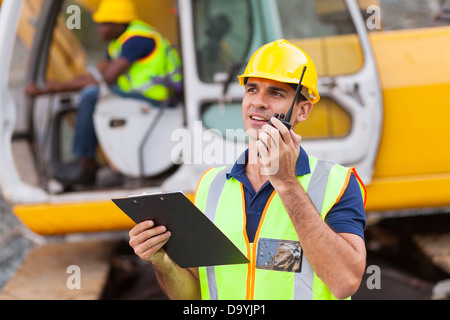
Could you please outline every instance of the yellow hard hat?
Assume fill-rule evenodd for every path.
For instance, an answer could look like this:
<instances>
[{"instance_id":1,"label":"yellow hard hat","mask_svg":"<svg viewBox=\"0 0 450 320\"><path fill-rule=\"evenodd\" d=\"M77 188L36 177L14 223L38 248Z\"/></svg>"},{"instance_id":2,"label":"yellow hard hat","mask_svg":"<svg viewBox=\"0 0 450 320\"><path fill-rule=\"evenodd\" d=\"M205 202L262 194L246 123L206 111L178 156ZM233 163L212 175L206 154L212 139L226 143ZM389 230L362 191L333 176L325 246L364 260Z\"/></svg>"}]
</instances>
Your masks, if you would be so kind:
<instances>
[{"instance_id":1,"label":"yellow hard hat","mask_svg":"<svg viewBox=\"0 0 450 320\"><path fill-rule=\"evenodd\" d=\"M133 1L129 0L102 0L99 5L97 10L94 13L92 17L96 23L128 23L138 18Z\"/></svg>"},{"instance_id":2,"label":"yellow hard hat","mask_svg":"<svg viewBox=\"0 0 450 320\"><path fill-rule=\"evenodd\" d=\"M307 97L313 104L318 102L320 98L317 88L317 72L314 64L310 57L301 49L292 44L286 40L282 39L266 44L257 50L250 59L243 74L238 77L241 85L243 85L245 78L253 77L269 79L285 83L289 83L298 84L300 80L304 66L308 67L307 68L302 81L303 88L307 88L309 97Z\"/></svg>"}]
</instances>

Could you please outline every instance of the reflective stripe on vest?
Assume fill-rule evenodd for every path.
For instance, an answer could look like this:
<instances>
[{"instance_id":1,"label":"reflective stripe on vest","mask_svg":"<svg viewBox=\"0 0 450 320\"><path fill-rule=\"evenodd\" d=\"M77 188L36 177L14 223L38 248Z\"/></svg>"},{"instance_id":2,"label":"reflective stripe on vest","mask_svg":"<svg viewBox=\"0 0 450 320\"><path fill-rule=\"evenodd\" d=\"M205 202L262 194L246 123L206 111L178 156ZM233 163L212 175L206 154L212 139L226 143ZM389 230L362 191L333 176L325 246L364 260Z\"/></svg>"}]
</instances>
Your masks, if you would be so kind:
<instances>
[{"instance_id":1,"label":"reflective stripe on vest","mask_svg":"<svg viewBox=\"0 0 450 320\"><path fill-rule=\"evenodd\" d=\"M236 299L252 298L275 299L279 298L298 299L311 299L315 298L324 299L333 298L330 292L314 273L307 260L302 253L295 230L291 230L285 236L281 235L280 238L265 237L271 233L270 226L264 229L266 210L271 210L270 216L278 217L280 205L284 209L275 191L270 199L261 219L260 227L255 238L256 248L247 248L247 254L250 255L251 265L238 267L243 273L246 268L247 287L245 297L241 293L237 293ZM329 178L332 174L336 181L342 181L332 197L338 198L348 182L347 175L351 174L351 169L344 168L335 164L310 157L311 174L299 177L300 182L304 188L307 187L307 193L319 213L324 218L336 199L327 200L326 209L324 206L325 192L329 186ZM293 275L292 280L292 293L281 292L263 293L263 288L268 283L260 283L266 281L267 272L265 264L277 257L270 252L278 249L283 250L298 258L300 270L295 270L296 266L290 266ZM209 186L205 204L204 211L210 220L216 223L219 201L226 184L229 191L233 183L229 182L231 186L227 185L226 174L231 168L224 168L216 172ZM202 298L219 299L222 294L218 288L217 272L221 273L220 279L226 278L232 283L232 274L228 277L222 272L228 272L232 270L221 267L208 267L201 269L200 276L202 287ZM225 299L234 299L233 295L229 293L225 294ZM236 283L236 293L240 290ZM233 241L233 236L228 235ZM243 197L243 190L240 196ZM249 292L249 285L252 290ZM223 205L221 210L225 210ZM241 240L241 250L243 245Z\"/></svg>"}]
</instances>

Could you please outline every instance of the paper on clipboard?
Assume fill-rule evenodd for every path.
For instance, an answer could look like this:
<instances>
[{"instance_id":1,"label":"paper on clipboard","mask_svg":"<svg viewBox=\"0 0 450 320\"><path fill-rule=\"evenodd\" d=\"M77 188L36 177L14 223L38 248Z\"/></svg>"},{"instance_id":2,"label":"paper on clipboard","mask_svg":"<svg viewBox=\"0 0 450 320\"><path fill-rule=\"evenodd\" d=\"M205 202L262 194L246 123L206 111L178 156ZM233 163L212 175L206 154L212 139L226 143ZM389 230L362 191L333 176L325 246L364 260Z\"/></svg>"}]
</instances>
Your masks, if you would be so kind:
<instances>
[{"instance_id":1,"label":"paper on clipboard","mask_svg":"<svg viewBox=\"0 0 450 320\"><path fill-rule=\"evenodd\" d=\"M156 225L164 225L171 232L171 236L163 248L174 261L182 268L192 267L247 263L249 262L245 256L201 211L181 192L172 192L170 193L161 193L112 199L115 204L136 223L139 223L146 220L153 220Z\"/></svg>"}]
</instances>

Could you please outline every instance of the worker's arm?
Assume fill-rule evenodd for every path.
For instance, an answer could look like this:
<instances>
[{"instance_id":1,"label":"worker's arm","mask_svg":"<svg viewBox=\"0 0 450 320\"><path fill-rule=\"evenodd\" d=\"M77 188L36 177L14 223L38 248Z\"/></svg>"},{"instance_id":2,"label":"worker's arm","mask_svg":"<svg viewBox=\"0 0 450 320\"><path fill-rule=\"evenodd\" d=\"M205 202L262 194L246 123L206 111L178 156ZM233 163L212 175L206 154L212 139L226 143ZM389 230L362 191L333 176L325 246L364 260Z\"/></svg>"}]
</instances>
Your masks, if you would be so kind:
<instances>
[{"instance_id":1,"label":"worker's arm","mask_svg":"<svg viewBox=\"0 0 450 320\"><path fill-rule=\"evenodd\" d=\"M299 154L301 137L290 131L277 119L272 118L272 122L277 129L269 126L263 127L265 133L260 136L265 144L259 143L260 148L270 147L268 153L261 149L261 153L270 157L272 162L266 161L269 180L276 190L282 202L292 221L305 255L316 274L325 284L336 298L342 299L351 296L359 287L364 272L366 256L365 244L362 238L357 235L348 233L336 233L323 221L302 187L298 182L295 172L295 165ZM269 168L271 164L278 164L277 169Z\"/></svg>"},{"instance_id":2,"label":"worker's arm","mask_svg":"<svg viewBox=\"0 0 450 320\"><path fill-rule=\"evenodd\" d=\"M126 73L130 67L132 63L127 59L123 57L120 57L112 61L105 60L100 63L95 67L99 70L103 77L103 79L108 85L112 85L116 83L118 77L122 74Z\"/></svg>"},{"instance_id":3,"label":"worker's arm","mask_svg":"<svg viewBox=\"0 0 450 320\"><path fill-rule=\"evenodd\" d=\"M184 269L178 266L166 253L162 248L168 240L170 236L170 232L163 226L154 226L153 221L144 221L133 228L129 233L130 239L129 243L139 257L144 260L152 263L159 283L161 287L170 299L175 299L192 300L201 298L198 272L198 268L194 268Z\"/></svg>"},{"instance_id":4,"label":"worker's arm","mask_svg":"<svg viewBox=\"0 0 450 320\"><path fill-rule=\"evenodd\" d=\"M65 92L78 91L89 85L98 85L98 83L94 76L90 73L86 73L75 77L69 81L65 82L61 82L50 80L48 80L45 87L43 88L38 87L36 83L31 83L26 87L25 92L28 96L36 96L46 94L56 93L61 92ZM103 60L96 66L100 71L99 66L105 68L108 60Z\"/></svg>"},{"instance_id":5,"label":"worker's arm","mask_svg":"<svg viewBox=\"0 0 450 320\"><path fill-rule=\"evenodd\" d=\"M62 92L78 91L88 85L93 85L97 84L96 80L92 76L91 74L87 73L87 74L75 77L75 78L69 81L64 83L50 80L46 82L46 86L43 88L38 87L36 83L31 83L27 86L25 90L25 94L32 97L47 94Z\"/></svg>"},{"instance_id":6,"label":"worker's arm","mask_svg":"<svg viewBox=\"0 0 450 320\"><path fill-rule=\"evenodd\" d=\"M48 81L45 88L40 88L34 83L29 84L25 90L25 93L30 96L36 96L44 94L78 91L89 85L98 85L99 83L91 73L86 73L86 74L78 76L67 82ZM128 70L131 64L127 59L120 57L112 62L106 59L99 62L96 67L104 81L109 85L116 83L117 78Z\"/></svg>"}]
</instances>

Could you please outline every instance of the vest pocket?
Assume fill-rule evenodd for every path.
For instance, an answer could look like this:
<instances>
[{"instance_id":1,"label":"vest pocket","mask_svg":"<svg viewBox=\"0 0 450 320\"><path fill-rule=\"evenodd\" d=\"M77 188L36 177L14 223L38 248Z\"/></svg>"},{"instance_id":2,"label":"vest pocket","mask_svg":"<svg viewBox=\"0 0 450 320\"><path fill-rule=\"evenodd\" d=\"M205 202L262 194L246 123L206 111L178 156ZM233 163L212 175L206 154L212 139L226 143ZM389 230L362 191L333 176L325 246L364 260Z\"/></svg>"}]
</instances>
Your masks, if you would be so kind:
<instances>
[{"instance_id":1,"label":"vest pocket","mask_svg":"<svg viewBox=\"0 0 450 320\"><path fill-rule=\"evenodd\" d=\"M303 253L299 242L297 241L273 239L264 238L260 238L258 242L256 264L256 268L259 269L279 271L292 272L300 273L301 271Z\"/></svg>"}]
</instances>

